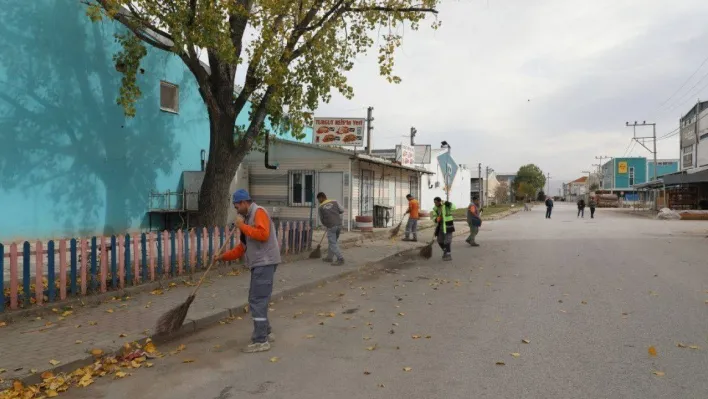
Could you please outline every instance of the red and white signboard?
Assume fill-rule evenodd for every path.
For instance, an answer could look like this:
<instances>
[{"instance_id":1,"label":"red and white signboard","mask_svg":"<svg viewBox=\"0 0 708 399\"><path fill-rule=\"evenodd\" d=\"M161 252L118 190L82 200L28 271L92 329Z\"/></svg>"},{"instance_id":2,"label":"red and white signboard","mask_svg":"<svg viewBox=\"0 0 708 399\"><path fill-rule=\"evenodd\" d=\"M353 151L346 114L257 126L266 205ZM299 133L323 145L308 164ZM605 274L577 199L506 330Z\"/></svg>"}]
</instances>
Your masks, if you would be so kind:
<instances>
[{"instance_id":1,"label":"red and white signboard","mask_svg":"<svg viewBox=\"0 0 708 399\"><path fill-rule=\"evenodd\" d=\"M314 126L313 143L321 145L355 146L364 147L364 141L366 118L314 118Z\"/></svg>"},{"instance_id":2,"label":"red and white signboard","mask_svg":"<svg viewBox=\"0 0 708 399\"><path fill-rule=\"evenodd\" d=\"M415 161L415 151L414 147L406 144L401 144L400 149L400 161L402 165L407 166L412 166Z\"/></svg>"}]
</instances>

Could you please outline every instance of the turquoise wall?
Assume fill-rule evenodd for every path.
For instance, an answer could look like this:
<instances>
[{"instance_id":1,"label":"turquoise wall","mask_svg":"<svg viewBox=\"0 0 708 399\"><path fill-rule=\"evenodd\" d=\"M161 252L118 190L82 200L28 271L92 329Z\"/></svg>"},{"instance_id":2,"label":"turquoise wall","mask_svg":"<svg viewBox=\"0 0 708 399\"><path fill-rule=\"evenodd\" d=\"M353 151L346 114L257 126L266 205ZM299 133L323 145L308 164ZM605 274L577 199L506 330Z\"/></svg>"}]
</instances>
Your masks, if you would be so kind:
<instances>
[{"instance_id":1,"label":"turquoise wall","mask_svg":"<svg viewBox=\"0 0 708 399\"><path fill-rule=\"evenodd\" d=\"M647 165L646 158L616 158L614 167L615 169L615 190L625 189L630 190L631 188L629 184L629 172L630 168L634 167L634 184L646 183L646 177ZM619 166L620 162L627 162L627 173L623 174L619 173Z\"/></svg>"},{"instance_id":2,"label":"turquoise wall","mask_svg":"<svg viewBox=\"0 0 708 399\"><path fill-rule=\"evenodd\" d=\"M109 21L92 24L85 15L84 6L78 1L33 0L20 2L0 9L0 153L0 241L30 238L119 233L129 230L147 229L148 192L179 189L182 170L200 170L200 149L208 150L209 140L208 117L193 77L178 58L165 52L151 49L143 61L144 73L138 76L143 95L137 106L137 117L126 119L116 101L121 76L114 68L112 57L118 48L112 35L121 27ZM162 79L180 86L180 114L161 112L159 108L159 84ZM247 124L249 107L238 118L238 124ZM303 141L311 142L311 132Z\"/></svg>"},{"instance_id":3,"label":"turquoise wall","mask_svg":"<svg viewBox=\"0 0 708 399\"><path fill-rule=\"evenodd\" d=\"M662 165L662 163L668 162L659 160L656 162L659 164L657 168L657 176L660 177L666 174L674 173L679 171L679 166L678 161L673 161L668 165ZM654 180L654 164L653 160L647 161L647 166L648 180L650 181Z\"/></svg>"}]
</instances>

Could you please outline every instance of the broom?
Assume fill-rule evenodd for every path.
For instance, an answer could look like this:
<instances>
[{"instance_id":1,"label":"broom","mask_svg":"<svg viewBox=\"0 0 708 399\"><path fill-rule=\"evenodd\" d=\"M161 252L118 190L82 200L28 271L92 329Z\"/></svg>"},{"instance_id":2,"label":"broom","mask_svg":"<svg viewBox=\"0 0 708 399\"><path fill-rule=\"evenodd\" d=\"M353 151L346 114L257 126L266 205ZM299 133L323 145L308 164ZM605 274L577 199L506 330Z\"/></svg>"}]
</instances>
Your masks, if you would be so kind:
<instances>
[{"instance_id":1,"label":"broom","mask_svg":"<svg viewBox=\"0 0 708 399\"><path fill-rule=\"evenodd\" d=\"M438 225L435 229L435 235L431 241L426 245L421 248L419 254L422 257L426 259L430 259L432 257L433 247L433 243L434 245L439 227Z\"/></svg>"},{"instance_id":2,"label":"broom","mask_svg":"<svg viewBox=\"0 0 708 399\"><path fill-rule=\"evenodd\" d=\"M402 222L404 221L405 217L399 222L399 224L390 231L390 235L389 238L391 239L398 235L400 231L401 225L402 227Z\"/></svg>"},{"instance_id":3,"label":"broom","mask_svg":"<svg viewBox=\"0 0 708 399\"><path fill-rule=\"evenodd\" d=\"M314 259L320 258L321 256L321 245L326 235L326 233L324 233L322 237L315 250L314 250L310 253L309 258Z\"/></svg>"},{"instance_id":4,"label":"broom","mask_svg":"<svg viewBox=\"0 0 708 399\"><path fill-rule=\"evenodd\" d=\"M237 227L234 227L225 239L224 243L218 251L217 256L214 257L206 270L201 277L191 295L187 298L185 302L163 314L158 320L155 329L157 335L169 334L179 329L183 324L190 306L194 300L197 292L210 270L216 262L216 258L223 253Z\"/></svg>"}]
</instances>

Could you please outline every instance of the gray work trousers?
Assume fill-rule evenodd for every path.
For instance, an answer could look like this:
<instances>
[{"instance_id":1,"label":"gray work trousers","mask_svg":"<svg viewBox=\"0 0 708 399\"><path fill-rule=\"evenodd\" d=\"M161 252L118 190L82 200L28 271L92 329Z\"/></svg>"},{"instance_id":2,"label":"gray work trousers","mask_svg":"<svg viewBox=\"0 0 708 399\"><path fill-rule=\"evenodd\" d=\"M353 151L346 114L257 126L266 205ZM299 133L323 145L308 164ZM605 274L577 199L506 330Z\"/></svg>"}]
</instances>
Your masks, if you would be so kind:
<instances>
[{"instance_id":1,"label":"gray work trousers","mask_svg":"<svg viewBox=\"0 0 708 399\"><path fill-rule=\"evenodd\" d=\"M267 337L271 332L271 328L268 317L268 310L273 288L274 278L274 274L278 265L268 265L264 266L254 267L251 271L251 275L249 293L249 310L254 323L254 328L252 338L252 343L263 343L267 341Z\"/></svg>"},{"instance_id":2,"label":"gray work trousers","mask_svg":"<svg viewBox=\"0 0 708 399\"><path fill-rule=\"evenodd\" d=\"M444 254L450 254L451 252L451 245L453 237L453 232L446 232L448 233L439 232L437 237L437 241Z\"/></svg>"},{"instance_id":3,"label":"gray work trousers","mask_svg":"<svg viewBox=\"0 0 708 399\"><path fill-rule=\"evenodd\" d=\"M328 228L326 233L327 237L328 245L328 252L327 259L339 260L344 259L338 245L338 239L340 235L342 226L340 225Z\"/></svg>"},{"instance_id":4,"label":"gray work trousers","mask_svg":"<svg viewBox=\"0 0 708 399\"><path fill-rule=\"evenodd\" d=\"M405 238L407 239L412 235L412 239L417 239L417 231L418 219L413 219L409 218L406 225L405 234Z\"/></svg>"}]
</instances>

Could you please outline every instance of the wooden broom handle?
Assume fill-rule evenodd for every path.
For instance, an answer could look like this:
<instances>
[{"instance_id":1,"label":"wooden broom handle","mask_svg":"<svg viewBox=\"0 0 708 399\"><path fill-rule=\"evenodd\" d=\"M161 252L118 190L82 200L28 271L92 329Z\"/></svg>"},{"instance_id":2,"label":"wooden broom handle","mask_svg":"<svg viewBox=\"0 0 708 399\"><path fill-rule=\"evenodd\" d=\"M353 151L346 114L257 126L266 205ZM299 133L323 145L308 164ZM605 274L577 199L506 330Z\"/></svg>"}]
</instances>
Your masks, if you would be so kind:
<instances>
[{"instance_id":1,"label":"wooden broom handle","mask_svg":"<svg viewBox=\"0 0 708 399\"><path fill-rule=\"evenodd\" d=\"M226 237L223 245L219 249L216 256L212 257L211 262L206 270L201 277L194 290L191 296L195 296L202 284L210 270L216 262L216 258L221 255L229 243L229 241L234 232L240 228L234 226Z\"/></svg>"}]
</instances>

